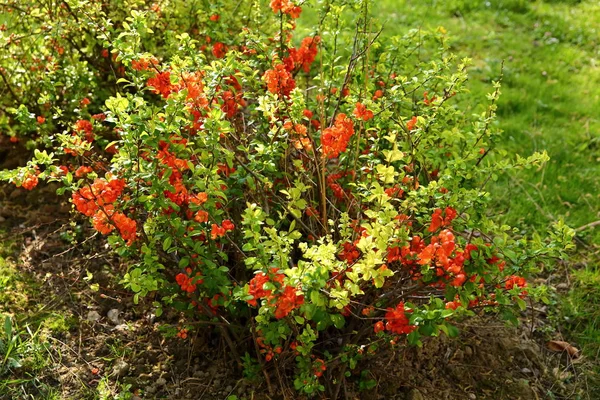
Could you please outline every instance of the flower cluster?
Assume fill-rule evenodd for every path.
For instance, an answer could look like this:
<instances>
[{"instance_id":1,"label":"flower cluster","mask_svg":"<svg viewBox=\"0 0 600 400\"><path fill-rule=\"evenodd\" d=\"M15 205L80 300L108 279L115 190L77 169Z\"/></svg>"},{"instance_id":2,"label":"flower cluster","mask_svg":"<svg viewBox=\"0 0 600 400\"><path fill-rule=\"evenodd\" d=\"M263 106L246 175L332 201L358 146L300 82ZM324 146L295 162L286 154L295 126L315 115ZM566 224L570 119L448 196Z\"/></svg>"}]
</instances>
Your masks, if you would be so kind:
<instances>
[{"instance_id":1,"label":"flower cluster","mask_svg":"<svg viewBox=\"0 0 600 400\"><path fill-rule=\"evenodd\" d=\"M258 331L259 336L256 338L256 342L260 350L260 353L265 355L265 359L267 362L271 361L276 354L281 354L283 350L281 346L277 346L274 348L268 344L264 343L265 339L262 335L262 331Z\"/></svg>"},{"instance_id":2,"label":"flower cluster","mask_svg":"<svg viewBox=\"0 0 600 400\"><path fill-rule=\"evenodd\" d=\"M323 373L327 368L325 363L323 359L318 358L314 360L313 367L313 372L316 378L317 377L321 377Z\"/></svg>"},{"instance_id":3,"label":"flower cluster","mask_svg":"<svg viewBox=\"0 0 600 400\"><path fill-rule=\"evenodd\" d=\"M345 199L346 197L351 195L349 190L345 190L339 182L339 180L348 174L352 174L349 171L347 174L341 173L336 173L328 175L326 179L326 182L328 186L332 191L335 198L341 201Z\"/></svg>"},{"instance_id":4,"label":"flower cluster","mask_svg":"<svg viewBox=\"0 0 600 400\"><path fill-rule=\"evenodd\" d=\"M184 340L187 339L188 335L188 329L184 328L182 328L178 330L177 337Z\"/></svg>"},{"instance_id":5,"label":"flower cluster","mask_svg":"<svg viewBox=\"0 0 600 400\"><path fill-rule=\"evenodd\" d=\"M169 151L170 144L162 140L159 144L159 150L157 155L157 159L163 164L171 168L176 171L180 172L189 169L188 161L183 159L177 158L174 154ZM179 143L185 145L187 141L184 139Z\"/></svg>"},{"instance_id":6,"label":"flower cluster","mask_svg":"<svg viewBox=\"0 0 600 400\"><path fill-rule=\"evenodd\" d=\"M353 112L353 115L358 119L362 119L363 121L367 121L373 118L374 116L373 111L367 109L366 106L359 102L358 102Z\"/></svg>"},{"instance_id":7,"label":"flower cluster","mask_svg":"<svg viewBox=\"0 0 600 400\"><path fill-rule=\"evenodd\" d=\"M192 273L192 268L186 268L186 273L179 273L175 278L182 291L189 293L195 292L198 284L202 284L204 280L200 279L201 275L198 271L195 276L190 276Z\"/></svg>"},{"instance_id":8,"label":"flower cluster","mask_svg":"<svg viewBox=\"0 0 600 400\"><path fill-rule=\"evenodd\" d=\"M85 176L93 171L92 167L88 166L80 166L75 172L75 177L80 178L85 177Z\"/></svg>"},{"instance_id":9,"label":"flower cluster","mask_svg":"<svg viewBox=\"0 0 600 400\"><path fill-rule=\"evenodd\" d=\"M450 225L452 221L456 218L457 214L456 210L450 207L446 207L444 213L444 217L442 214L442 210L438 208L434 212L432 216L432 220L430 225L428 229L429 232L433 232L437 231L441 226L445 227Z\"/></svg>"},{"instance_id":10,"label":"flower cluster","mask_svg":"<svg viewBox=\"0 0 600 400\"><path fill-rule=\"evenodd\" d=\"M211 238L214 240L221 237L225 236L226 233L235 229L235 225L229 220L224 220L220 226L216 224L212 224L211 227Z\"/></svg>"},{"instance_id":11,"label":"flower cluster","mask_svg":"<svg viewBox=\"0 0 600 400\"><path fill-rule=\"evenodd\" d=\"M294 125L289 121L284 124L284 129L291 131L292 135L292 142L295 148L299 150L303 150L310 151L312 148L312 142L308 134L308 129L305 125L299 124Z\"/></svg>"},{"instance_id":12,"label":"flower cluster","mask_svg":"<svg viewBox=\"0 0 600 400\"><path fill-rule=\"evenodd\" d=\"M272 290L264 290L264 285L268 282L272 281L277 282L280 286L283 284L283 280L284 276L277 273L278 269L274 268L270 270L271 277L265 273L260 273L256 274L254 278L248 282L248 294L254 298L247 301L249 305L256 307L258 299L271 296Z\"/></svg>"},{"instance_id":13,"label":"flower cluster","mask_svg":"<svg viewBox=\"0 0 600 400\"><path fill-rule=\"evenodd\" d=\"M342 260L346 261L351 266L360 256L360 252L354 243L348 242L343 243L343 250L339 253L338 257Z\"/></svg>"},{"instance_id":14,"label":"flower cluster","mask_svg":"<svg viewBox=\"0 0 600 400\"><path fill-rule=\"evenodd\" d=\"M128 217L123 213L119 211L115 211L113 204L121 194L125 186L125 181L121 179L112 179L109 181L98 177L92 184L88 184L72 194L72 199L73 203L78 211L89 217L93 217L93 224L96 230L103 234L107 234L111 232L116 228L121 236L129 246L136 239L137 225L136 221Z\"/></svg>"},{"instance_id":15,"label":"flower cluster","mask_svg":"<svg viewBox=\"0 0 600 400\"><path fill-rule=\"evenodd\" d=\"M411 312L411 310L404 307L404 302L399 302L395 308L388 308L385 317L386 321L385 328L389 332L397 334L408 334L415 330L416 326L410 324L409 319L405 314ZM380 330L380 326L375 325L375 331Z\"/></svg>"},{"instance_id":16,"label":"flower cluster","mask_svg":"<svg viewBox=\"0 0 600 400\"><path fill-rule=\"evenodd\" d=\"M72 200L79 212L89 217L93 216L99 208L99 207L111 204L116 201L122 192L125 186L125 181L121 179L112 179L108 182L106 179L98 178L91 185L87 185L72 194Z\"/></svg>"},{"instance_id":17,"label":"flower cluster","mask_svg":"<svg viewBox=\"0 0 600 400\"><path fill-rule=\"evenodd\" d=\"M116 228L122 237L127 243L129 245L136 239L137 225L136 221L128 217L121 212L115 211L113 205L108 205L103 207L100 207L93 217L93 225L96 230L103 234L107 234L111 232Z\"/></svg>"},{"instance_id":18,"label":"flower cluster","mask_svg":"<svg viewBox=\"0 0 600 400\"><path fill-rule=\"evenodd\" d=\"M324 155L329 158L335 158L347 150L348 143L354 133L354 126L352 121L345 114L341 113L336 116L335 121L333 126L323 130L321 138L322 150Z\"/></svg>"},{"instance_id":19,"label":"flower cluster","mask_svg":"<svg viewBox=\"0 0 600 400\"><path fill-rule=\"evenodd\" d=\"M153 68L157 68L158 64L159 64L158 60L154 57L150 57L148 58L144 57L140 58L141 59L131 61L131 68L137 71L144 71L149 70Z\"/></svg>"},{"instance_id":20,"label":"flower cluster","mask_svg":"<svg viewBox=\"0 0 600 400\"><path fill-rule=\"evenodd\" d=\"M227 46L223 43L219 42L215 42L212 48L212 53L215 57L219 59L224 57L227 52Z\"/></svg>"},{"instance_id":21,"label":"flower cluster","mask_svg":"<svg viewBox=\"0 0 600 400\"><path fill-rule=\"evenodd\" d=\"M292 47L288 49L289 56L283 60L286 68L288 71L292 72L301 67L307 74L310 70L310 68L315 59L318 52L318 46L321 41L320 36L314 36L312 37L307 37L303 39L299 48L297 49Z\"/></svg>"},{"instance_id":22,"label":"flower cluster","mask_svg":"<svg viewBox=\"0 0 600 400\"><path fill-rule=\"evenodd\" d=\"M248 284L248 293L253 298L247 301L251 306L257 306L257 299L266 298L268 303L274 306L275 310L274 314L276 319L281 319L288 315L293 310L304 304L304 295L297 295L298 289L284 284L284 275L278 272L278 268L270 268L268 275L262 272L257 274ZM274 294L272 289L264 289L265 284L269 283L278 289Z\"/></svg>"},{"instance_id":23,"label":"flower cluster","mask_svg":"<svg viewBox=\"0 0 600 400\"><path fill-rule=\"evenodd\" d=\"M515 287L525 289L528 285L525 279L526 278L524 278L520 276L512 275L506 279L505 284L505 289L507 290L511 290ZM522 290L519 296L519 297L523 298L524 297L528 294L527 290Z\"/></svg>"},{"instance_id":24,"label":"flower cluster","mask_svg":"<svg viewBox=\"0 0 600 400\"><path fill-rule=\"evenodd\" d=\"M414 116L406 123L406 127L408 131L412 131L415 128L418 121L417 117L415 116Z\"/></svg>"},{"instance_id":25,"label":"flower cluster","mask_svg":"<svg viewBox=\"0 0 600 400\"><path fill-rule=\"evenodd\" d=\"M205 93L203 80L204 74L202 71L189 72L184 72L179 75L177 84L171 83L172 75L170 71L164 71L156 74L148 79L147 84L154 92L161 95L165 99L169 98L172 94L184 91L186 94L186 105L193 119L193 121L186 131L194 134L202 130L202 122L210 109L210 102ZM233 118L241 108L245 107L246 103L241 85L236 77L232 75L225 78L222 84L216 87L217 91L211 99L213 104L220 104L220 106L228 118ZM228 48L223 43L215 43L213 50L215 57L219 58L223 57ZM285 88L282 91L287 95L295 86L293 79L290 77L291 81L284 84L291 87Z\"/></svg>"},{"instance_id":26,"label":"flower cluster","mask_svg":"<svg viewBox=\"0 0 600 400\"><path fill-rule=\"evenodd\" d=\"M263 76L263 80L266 82L269 92L283 96L288 96L291 92L296 86L295 80L290 72L286 68L284 64L276 64L273 68L266 71Z\"/></svg>"},{"instance_id":27,"label":"flower cluster","mask_svg":"<svg viewBox=\"0 0 600 400\"><path fill-rule=\"evenodd\" d=\"M83 134L86 140L87 141L91 143L94 139L93 126L91 122L87 120L78 120L75 124L75 129L76 133Z\"/></svg>"},{"instance_id":28,"label":"flower cluster","mask_svg":"<svg viewBox=\"0 0 600 400\"><path fill-rule=\"evenodd\" d=\"M436 275L451 278L450 284L453 286L460 286L465 282L467 278L463 268L463 265L466 259L463 252L459 251L455 251L456 247L454 234L449 230L444 230L437 236L433 236L429 245L422 249L418 256L418 264L423 265L429 265L433 262L436 269Z\"/></svg>"},{"instance_id":29,"label":"flower cluster","mask_svg":"<svg viewBox=\"0 0 600 400\"><path fill-rule=\"evenodd\" d=\"M171 75L170 71L164 71L159 73L148 79L147 85L153 88L154 93L159 94L165 99L169 97L171 93L176 92L178 88L177 85L171 84Z\"/></svg>"},{"instance_id":30,"label":"flower cluster","mask_svg":"<svg viewBox=\"0 0 600 400\"><path fill-rule=\"evenodd\" d=\"M296 19L299 18L302 10L301 7L295 5L289 0L271 0L270 6L275 14L281 12L287 14L291 17Z\"/></svg>"},{"instance_id":31,"label":"flower cluster","mask_svg":"<svg viewBox=\"0 0 600 400\"><path fill-rule=\"evenodd\" d=\"M236 114L240 108L246 106L246 102L243 98L243 94L240 92L234 92L230 90L226 90L221 93L221 102L222 100L221 108L228 118L233 118Z\"/></svg>"},{"instance_id":32,"label":"flower cluster","mask_svg":"<svg viewBox=\"0 0 600 400\"><path fill-rule=\"evenodd\" d=\"M38 179L37 172L36 170L36 174L28 173L25 176L22 181L20 186L27 190L31 190L37 186L38 184Z\"/></svg>"}]
</instances>

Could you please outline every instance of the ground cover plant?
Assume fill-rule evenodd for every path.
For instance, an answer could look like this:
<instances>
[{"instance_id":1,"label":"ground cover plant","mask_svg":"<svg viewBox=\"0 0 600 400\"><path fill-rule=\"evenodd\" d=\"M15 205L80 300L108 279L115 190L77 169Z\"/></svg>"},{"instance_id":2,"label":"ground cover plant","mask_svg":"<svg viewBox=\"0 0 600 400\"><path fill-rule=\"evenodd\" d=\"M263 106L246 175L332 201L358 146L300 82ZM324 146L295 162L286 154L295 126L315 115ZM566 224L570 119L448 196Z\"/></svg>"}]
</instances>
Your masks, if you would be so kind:
<instances>
[{"instance_id":1,"label":"ground cover plant","mask_svg":"<svg viewBox=\"0 0 600 400\"><path fill-rule=\"evenodd\" d=\"M32 8L15 4L4 17L9 56L3 59L2 77L7 95L0 124L13 141L25 142L35 155L26 166L1 173L4 179L29 191L48 181L71 199L75 218L83 215L128 266L120 283L132 292L134 302L152 300L157 317L174 308L187 317L173 334L185 339L203 323L214 326L229 347L232 362L260 371L270 391L288 383L302 394L339 396L345 381L361 361L400 344L420 345L423 336L458 335L454 322L486 310L516 322L515 307L525 308L525 296L547 301L546 289L527 283L529 275L548 268L570 248L573 231L558 219L547 235L532 235L524 225L514 229L497 218L488 186L508 173L540 167L549 159L544 152L515 157L497 144L503 138L494 123L502 84L490 81L486 105L476 114L464 112L470 96L466 88L470 59L458 60L449 49L445 29L417 30L383 41L377 22L371 19L369 2L319 4L310 31L298 36L296 27L307 5L283 1L246 4L177 2L168 6L131 1L106 3L66 2ZM344 10L352 11L358 20L350 34L340 16ZM52 24L43 15L53 15Z\"/></svg>"}]
</instances>

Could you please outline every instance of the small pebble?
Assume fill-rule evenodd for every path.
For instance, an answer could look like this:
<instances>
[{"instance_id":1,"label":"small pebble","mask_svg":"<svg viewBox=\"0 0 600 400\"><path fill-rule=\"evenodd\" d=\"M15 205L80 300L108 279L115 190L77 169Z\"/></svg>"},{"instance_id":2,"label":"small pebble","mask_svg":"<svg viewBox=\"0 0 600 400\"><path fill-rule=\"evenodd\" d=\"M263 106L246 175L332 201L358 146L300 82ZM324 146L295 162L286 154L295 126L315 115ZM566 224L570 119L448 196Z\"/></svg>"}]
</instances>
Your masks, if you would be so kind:
<instances>
[{"instance_id":1,"label":"small pebble","mask_svg":"<svg viewBox=\"0 0 600 400\"><path fill-rule=\"evenodd\" d=\"M126 362L122 360L118 360L113 367L112 372L115 376L124 376L129 371L130 367L130 365Z\"/></svg>"},{"instance_id":2,"label":"small pebble","mask_svg":"<svg viewBox=\"0 0 600 400\"><path fill-rule=\"evenodd\" d=\"M113 324L118 325L120 324L119 317L119 313L121 312L117 309L112 309L108 311L107 316L107 317Z\"/></svg>"},{"instance_id":3,"label":"small pebble","mask_svg":"<svg viewBox=\"0 0 600 400\"><path fill-rule=\"evenodd\" d=\"M87 316L86 319L91 322L95 322L99 320L101 317L101 315L96 311L89 311Z\"/></svg>"}]
</instances>

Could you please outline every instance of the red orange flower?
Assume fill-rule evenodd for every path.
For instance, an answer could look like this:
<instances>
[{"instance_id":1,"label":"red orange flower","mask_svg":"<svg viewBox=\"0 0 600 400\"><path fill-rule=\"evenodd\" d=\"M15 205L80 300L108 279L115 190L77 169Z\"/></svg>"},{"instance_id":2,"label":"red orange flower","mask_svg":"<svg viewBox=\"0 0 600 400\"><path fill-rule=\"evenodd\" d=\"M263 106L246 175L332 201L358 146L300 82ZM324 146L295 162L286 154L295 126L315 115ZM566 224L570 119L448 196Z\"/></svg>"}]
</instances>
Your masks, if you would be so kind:
<instances>
[{"instance_id":1,"label":"red orange flower","mask_svg":"<svg viewBox=\"0 0 600 400\"><path fill-rule=\"evenodd\" d=\"M361 119L365 121L372 119L374 115L372 111L367 109L362 103L358 102L354 110L353 114L357 119Z\"/></svg>"},{"instance_id":2,"label":"red orange flower","mask_svg":"<svg viewBox=\"0 0 600 400\"><path fill-rule=\"evenodd\" d=\"M38 184L38 177L34 174L28 173L21 184L22 187L27 190L31 190L37 186Z\"/></svg>"},{"instance_id":3,"label":"red orange flower","mask_svg":"<svg viewBox=\"0 0 600 400\"><path fill-rule=\"evenodd\" d=\"M416 125L417 121L417 117L415 116L413 116L406 124L407 129L410 131L414 129Z\"/></svg>"},{"instance_id":4,"label":"red orange flower","mask_svg":"<svg viewBox=\"0 0 600 400\"><path fill-rule=\"evenodd\" d=\"M277 64L271 69L266 71L263 76L263 80L267 83L267 88L271 93L278 94L284 96L288 96L291 92L296 86L295 82L290 72L286 70L285 66L282 64Z\"/></svg>"},{"instance_id":5,"label":"red orange flower","mask_svg":"<svg viewBox=\"0 0 600 400\"><path fill-rule=\"evenodd\" d=\"M395 308L388 308L385 317L387 321L386 324L386 330L398 334L406 334L410 333L416 329L416 326L410 325L409 320L405 313L410 311L406 310L404 306L404 302L400 302Z\"/></svg>"},{"instance_id":6,"label":"red orange flower","mask_svg":"<svg viewBox=\"0 0 600 400\"><path fill-rule=\"evenodd\" d=\"M270 5L274 13L282 12L282 13L290 15L293 18L298 18L302 10L299 6L295 6L290 0L271 0Z\"/></svg>"},{"instance_id":7,"label":"red orange flower","mask_svg":"<svg viewBox=\"0 0 600 400\"><path fill-rule=\"evenodd\" d=\"M79 178L80 178L88 174L89 173L93 172L93 170L91 167L87 166L80 166L75 172L75 176Z\"/></svg>"},{"instance_id":8,"label":"red orange flower","mask_svg":"<svg viewBox=\"0 0 600 400\"><path fill-rule=\"evenodd\" d=\"M327 369L325 363L322 359L317 359L314 361L313 368L313 372L316 377L321 377L324 371Z\"/></svg>"},{"instance_id":9,"label":"red orange flower","mask_svg":"<svg viewBox=\"0 0 600 400\"><path fill-rule=\"evenodd\" d=\"M449 226L454 219L456 218L457 214L456 210L450 207L446 207L444 211L445 217L442 216L442 210L438 208L434 212L432 216L432 220L430 225L428 229L429 232L433 232L437 231L440 227L445 226Z\"/></svg>"},{"instance_id":10,"label":"red orange flower","mask_svg":"<svg viewBox=\"0 0 600 400\"><path fill-rule=\"evenodd\" d=\"M336 116L335 122L333 126L324 130L321 137L321 141L323 148L323 154L329 158L335 158L337 157L346 150L348 143L354 132L354 124L345 114L341 113Z\"/></svg>"},{"instance_id":11,"label":"red orange flower","mask_svg":"<svg viewBox=\"0 0 600 400\"><path fill-rule=\"evenodd\" d=\"M276 309L274 314L276 319L281 319L288 315L292 310L298 307L304 303L304 296L300 295L297 295L297 291L296 288L289 286L285 286L282 294L278 298L276 302Z\"/></svg>"},{"instance_id":12,"label":"red orange flower","mask_svg":"<svg viewBox=\"0 0 600 400\"><path fill-rule=\"evenodd\" d=\"M86 136L85 137L88 142L92 142L94 140L93 127L92 123L90 121L86 120L78 120L75 124L75 131L78 133L82 133Z\"/></svg>"},{"instance_id":13,"label":"red orange flower","mask_svg":"<svg viewBox=\"0 0 600 400\"><path fill-rule=\"evenodd\" d=\"M228 50L226 45L220 42L216 42L213 46L212 51L213 55L217 58L223 58L227 51Z\"/></svg>"},{"instance_id":14,"label":"red orange flower","mask_svg":"<svg viewBox=\"0 0 600 400\"><path fill-rule=\"evenodd\" d=\"M162 95L163 98L168 98L171 93L177 91L177 86L171 83L170 75L170 71L164 71L148 79L147 84L148 86L153 88L154 93Z\"/></svg>"},{"instance_id":15,"label":"red orange flower","mask_svg":"<svg viewBox=\"0 0 600 400\"><path fill-rule=\"evenodd\" d=\"M320 36L313 36L304 38L299 48L288 48L289 57L283 60L286 67L290 72L300 67L308 74L311 65L314 61L318 52L318 45L321 40Z\"/></svg>"}]
</instances>

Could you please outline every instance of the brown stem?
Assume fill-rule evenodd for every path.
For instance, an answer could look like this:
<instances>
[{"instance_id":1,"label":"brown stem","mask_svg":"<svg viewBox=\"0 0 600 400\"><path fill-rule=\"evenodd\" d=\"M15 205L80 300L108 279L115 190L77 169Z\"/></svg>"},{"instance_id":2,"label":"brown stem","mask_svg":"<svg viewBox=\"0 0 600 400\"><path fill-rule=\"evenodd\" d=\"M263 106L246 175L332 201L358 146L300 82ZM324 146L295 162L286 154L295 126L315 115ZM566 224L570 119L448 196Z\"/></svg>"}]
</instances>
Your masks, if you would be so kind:
<instances>
[{"instance_id":1,"label":"brown stem","mask_svg":"<svg viewBox=\"0 0 600 400\"><path fill-rule=\"evenodd\" d=\"M13 90L8 81L6 77L2 68L0 68L0 76L5 84L12 97L17 101L19 101L19 99Z\"/></svg>"},{"instance_id":2,"label":"brown stem","mask_svg":"<svg viewBox=\"0 0 600 400\"><path fill-rule=\"evenodd\" d=\"M269 376L265 368L265 365L261 355L256 336L256 329L255 324L253 318L252 321L252 325L251 330L253 342L255 346L255 349L260 366L261 364L261 369L265 378L265 379L270 396L271 395L275 394L274 393L270 380Z\"/></svg>"}]
</instances>

